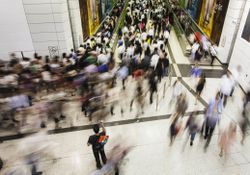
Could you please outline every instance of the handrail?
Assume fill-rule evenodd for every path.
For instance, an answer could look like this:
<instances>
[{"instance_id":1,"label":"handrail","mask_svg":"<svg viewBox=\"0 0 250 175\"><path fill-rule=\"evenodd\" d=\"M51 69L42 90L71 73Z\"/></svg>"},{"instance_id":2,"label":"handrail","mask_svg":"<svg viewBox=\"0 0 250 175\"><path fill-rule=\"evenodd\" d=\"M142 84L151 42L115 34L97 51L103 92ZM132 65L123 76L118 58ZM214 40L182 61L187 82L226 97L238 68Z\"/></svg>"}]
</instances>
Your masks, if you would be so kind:
<instances>
[{"instance_id":1,"label":"handrail","mask_svg":"<svg viewBox=\"0 0 250 175\"><path fill-rule=\"evenodd\" d=\"M126 10L129 4L129 0L126 0L124 6L123 10L118 21L118 23L115 29L114 30L113 35L115 35L116 33L116 38L114 39L112 51L113 51L113 53L115 52L117 43L118 42L118 38L117 34L119 29L120 28L123 26L126 14Z\"/></svg>"}]
</instances>

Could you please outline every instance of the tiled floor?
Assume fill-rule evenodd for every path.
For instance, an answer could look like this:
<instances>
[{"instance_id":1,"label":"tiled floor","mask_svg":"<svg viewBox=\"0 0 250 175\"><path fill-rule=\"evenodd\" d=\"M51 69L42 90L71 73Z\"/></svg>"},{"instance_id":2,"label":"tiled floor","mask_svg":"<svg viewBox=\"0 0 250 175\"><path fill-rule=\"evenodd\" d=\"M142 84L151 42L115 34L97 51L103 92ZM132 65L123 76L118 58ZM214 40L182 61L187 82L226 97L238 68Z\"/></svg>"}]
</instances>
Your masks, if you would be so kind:
<instances>
[{"instance_id":1,"label":"tiled floor","mask_svg":"<svg viewBox=\"0 0 250 175\"><path fill-rule=\"evenodd\" d=\"M128 80L126 92L124 100L119 102L115 107L114 116L109 115L105 121L107 132L110 138L105 148L108 156L112 153L112 148L118 144L130 146L131 150L125 158L120 164L120 175L212 175L250 175L250 140L248 136L244 145L240 144L241 135L238 127L236 139L233 143L227 156L227 159L219 157L218 136L220 129L232 121L237 122L241 110L243 93L238 87L234 93L234 98L229 99L227 107L224 109L221 121L217 127L208 150L204 152L204 139L197 134L193 147L189 146L187 131L182 130L171 147L170 145L169 132L169 128L171 120L171 115L174 111L174 106L169 103L172 98L172 89L171 85L177 77L173 77L171 83L168 78L164 78L159 87L158 92L152 105L149 104L149 94L145 97L146 105L144 110L144 114L136 118L136 105L131 113L128 108L129 103L132 98L135 85L132 80ZM0 155L4 161L7 161L9 167L23 168L25 163L17 160L29 149L42 149L38 146L43 145L46 151L40 160L38 169L45 175L83 175L98 174L95 169L95 162L91 148L87 146L88 137L93 133L91 127L94 122L90 122L78 111L74 111L78 116L76 119L74 127L69 127L69 120L62 124L62 129L53 131L54 125L48 126L49 133L42 133L22 139L13 136L0 144ZM220 77L224 70L219 65L218 68L206 66L204 68L208 75L206 86L201 97L203 97L196 106L195 101L193 80L188 77L188 69L190 69L190 61L180 51L180 47L172 31L170 43L174 70L177 76L181 78L182 88L186 91L189 104L186 116L191 112L196 110L200 111L199 118L200 123L202 123L204 109L210 98L214 96L220 85ZM13 135L13 132L1 132L1 136ZM123 117L120 112L120 106L124 106L125 112ZM183 117L183 126L187 118L187 117ZM145 81L145 89L148 88ZM158 94L158 106L156 98ZM165 91L165 97L162 96ZM3 141L5 137L1 137Z\"/></svg>"}]
</instances>

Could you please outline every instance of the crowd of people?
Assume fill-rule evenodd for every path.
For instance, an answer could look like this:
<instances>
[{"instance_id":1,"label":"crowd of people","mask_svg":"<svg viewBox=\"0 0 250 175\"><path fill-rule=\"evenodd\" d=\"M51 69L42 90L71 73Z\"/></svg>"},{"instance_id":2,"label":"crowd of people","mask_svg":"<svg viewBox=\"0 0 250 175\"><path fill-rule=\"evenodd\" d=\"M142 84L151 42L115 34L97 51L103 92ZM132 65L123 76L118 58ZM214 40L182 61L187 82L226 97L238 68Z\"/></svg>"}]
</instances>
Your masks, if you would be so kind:
<instances>
[{"instance_id":1,"label":"crowd of people","mask_svg":"<svg viewBox=\"0 0 250 175\"><path fill-rule=\"evenodd\" d=\"M120 15L126 2L121 0L106 19L99 31L83 43L77 51L71 50L70 54L64 53L59 57L49 58L49 56L43 58L36 53L32 59L28 58L18 59L12 53L10 62L0 64L0 88L1 94L0 128L5 129L13 128L19 133L42 130L43 134L39 136L40 142L44 140L44 129L53 120L56 129L61 127L61 121L69 119L71 126L75 126L78 117L77 110L93 123L99 123L93 125L94 134L89 137L87 145L92 147L97 169L93 174L104 174L114 168L115 175L119 175L119 164L132 148L118 141L112 150L112 154L106 157L104 146L110 139L102 121L110 115L114 115L114 108L120 106L121 116L128 107L131 112L136 107L138 117L145 112L147 92L149 92L148 105L153 104L155 96L159 89L159 85L164 77L168 76L170 68L169 58L167 52L167 46L174 21L172 11L164 0L130 0L126 12L124 26L118 29L118 40L115 54L112 48L112 37ZM230 72L229 71L222 77L219 92L209 101L203 119L196 110L190 114L187 121L183 124L183 118L186 114L188 103L187 96L179 77L172 85L173 92L170 105L175 104L175 111L171 118L169 130L171 146L181 130L188 130L188 138L192 147L197 133L201 133L205 140L204 151L208 148L215 128L221 120L221 116L227 104L227 99L233 95L234 88L238 85L238 79L241 71L239 66ZM195 104L200 100L202 92L206 84L206 77L199 65L200 59L203 55L212 54L212 48L205 36L196 35L192 51L192 58L197 62L190 72L190 76L195 80L196 99ZM237 123L242 132L242 145L244 142L247 128L249 124L248 116L249 110L250 93L248 92L244 100L243 110L241 119L238 123L231 122L220 134L219 140L221 151L220 156L226 155L230 145L234 140ZM31 175L39 174L36 169L40 157L45 155L47 151L56 144L47 144L41 148L32 147L24 154L22 159L31 167ZM125 105L123 98L127 98L128 89L135 94L129 100L129 105ZM136 84L135 89L127 88L129 78ZM16 169L6 169L6 174L21 171ZM28 139L23 143L30 144L32 139ZM123 87L118 87L120 81ZM145 81L148 85L145 89ZM52 153L50 157L55 158Z\"/></svg>"}]
</instances>

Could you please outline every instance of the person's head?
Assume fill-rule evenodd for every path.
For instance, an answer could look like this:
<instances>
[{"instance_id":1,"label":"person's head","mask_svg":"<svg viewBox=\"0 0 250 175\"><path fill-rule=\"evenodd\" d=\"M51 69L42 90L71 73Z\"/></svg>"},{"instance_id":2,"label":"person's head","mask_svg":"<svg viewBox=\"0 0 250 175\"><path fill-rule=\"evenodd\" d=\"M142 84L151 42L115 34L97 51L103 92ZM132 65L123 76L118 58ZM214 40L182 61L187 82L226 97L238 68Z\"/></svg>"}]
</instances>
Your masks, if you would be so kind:
<instances>
[{"instance_id":1,"label":"person's head","mask_svg":"<svg viewBox=\"0 0 250 175\"><path fill-rule=\"evenodd\" d=\"M158 53L158 48L157 47L155 48L154 49L155 54L157 51Z\"/></svg>"},{"instance_id":2,"label":"person's head","mask_svg":"<svg viewBox=\"0 0 250 175\"><path fill-rule=\"evenodd\" d=\"M67 56L67 54L66 53L62 53L62 58L66 58Z\"/></svg>"},{"instance_id":3,"label":"person's head","mask_svg":"<svg viewBox=\"0 0 250 175\"><path fill-rule=\"evenodd\" d=\"M242 69L241 65L238 65L237 67L237 71L240 72L242 71Z\"/></svg>"},{"instance_id":4,"label":"person's head","mask_svg":"<svg viewBox=\"0 0 250 175\"><path fill-rule=\"evenodd\" d=\"M93 130L96 134L100 132L99 131L100 129L98 124L96 124L93 126Z\"/></svg>"}]
</instances>

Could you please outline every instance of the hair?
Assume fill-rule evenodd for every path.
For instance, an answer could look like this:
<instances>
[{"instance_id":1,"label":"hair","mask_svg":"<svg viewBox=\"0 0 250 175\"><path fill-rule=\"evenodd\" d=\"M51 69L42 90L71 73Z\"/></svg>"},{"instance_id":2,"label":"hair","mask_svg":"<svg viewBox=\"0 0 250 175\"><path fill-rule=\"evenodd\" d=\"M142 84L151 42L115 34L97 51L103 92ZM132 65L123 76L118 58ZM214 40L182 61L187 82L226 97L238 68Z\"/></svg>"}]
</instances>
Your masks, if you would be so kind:
<instances>
[{"instance_id":1,"label":"hair","mask_svg":"<svg viewBox=\"0 0 250 175\"><path fill-rule=\"evenodd\" d=\"M99 131L100 129L98 124L96 124L93 126L93 130L96 134L100 132Z\"/></svg>"}]
</instances>

